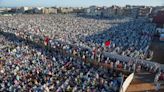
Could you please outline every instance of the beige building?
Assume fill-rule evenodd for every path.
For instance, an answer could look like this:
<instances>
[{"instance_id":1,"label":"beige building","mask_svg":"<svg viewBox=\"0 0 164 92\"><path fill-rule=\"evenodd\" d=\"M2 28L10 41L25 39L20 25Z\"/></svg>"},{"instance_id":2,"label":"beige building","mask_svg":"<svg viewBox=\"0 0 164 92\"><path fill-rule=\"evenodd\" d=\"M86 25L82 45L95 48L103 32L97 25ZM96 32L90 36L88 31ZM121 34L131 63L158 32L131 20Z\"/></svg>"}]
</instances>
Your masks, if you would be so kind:
<instances>
[{"instance_id":1,"label":"beige building","mask_svg":"<svg viewBox=\"0 0 164 92\"><path fill-rule=\"evenodd\" d=\"M55 8L43 8L42 11L43 14L57 14L57 9Z\"/></svg>"},{"instance_id":2,"label":"beige building","mask_svg":"<svg viewBox=\"0 0 164 92\"><path fill-rule=\"evenodd\" d=\"M68 8L62 8L62 7L58 9L59 13L64 13L64 14L68 13L72 13L74 10L74 9L70 7Z\"/></svg>"}]
</instances>

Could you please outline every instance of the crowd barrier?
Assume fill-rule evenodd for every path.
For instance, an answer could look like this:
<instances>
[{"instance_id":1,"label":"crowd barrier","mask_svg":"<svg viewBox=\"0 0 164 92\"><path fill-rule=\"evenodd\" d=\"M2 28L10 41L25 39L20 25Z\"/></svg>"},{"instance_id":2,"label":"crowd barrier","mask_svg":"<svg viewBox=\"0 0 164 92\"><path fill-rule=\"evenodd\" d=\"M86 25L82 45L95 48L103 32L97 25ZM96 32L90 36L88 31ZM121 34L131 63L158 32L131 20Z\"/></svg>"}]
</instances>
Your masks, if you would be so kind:
<instances>
[{"instance_id":1,"label":"crowd barrier","mask_svg":"<svg viewBox=\"0 0 164 92\"><path fill-rule=\"evenodd\" d=\"M126 91L128 87L132 81L134 77L134 73L131 73L126 79L123 83L123 84L120 89L120 92L126 92Z\"/></svg>"},{"instance_id":2,"label":"crowd barrier","mask_svg":"<svg viewBox=\"0 0 164 92\"><path fill-rule=\"evenodd\" d=\"M105 57L109 57L109 58L118 60L123 62L127 62L132 61L137 63L146 65L147 64L150 66L155 66L155 65L159 66L159 67L160 70L164 70L164 64L161 64L154 61L140 59L132 57L124 56L120 55L116 53L107 52L103 52L103 54ZM69 44L70 45L74 47L79 47L83 49L88 49L89 51L93 51L92 50L90 47L86 47L80 46ZM64 42L60 42L60 43L67 44L69 43Z\"/></svg>"},{"instance_id":3,"label":"crowd barrier","mask_svg":"<svg viewBox=\"0 0 164 92\"><path fill-rule=\"evenodd\" d=\"M109 58L118 60L124 62L132 61L138 63L144 64L144 65L148 64L149 66L153 66L158 65L161 70L164 70L164 64L160 64L154 61L144 60L132 57L124 56L114 53L108 52L103 52L103 54L105 57L109 57ZM93 50L89 47L85 48L87 47L72 45L73 44L68 44L74 47L79 47L83 49L89 49L87 50L91 51ZM63 44L67 44L69 43L63 42L59 42Z\"/></svg>"},{"instance_id":4,"label":"crowd barrier","mask_svg":"<svg viewBox=\"0 0 164 92\"><path fill-rule=\"evenodd\" d=\"M133 61L134 62L142 64L148 64L149 66L153 66L158 65L160 70L164 70L164 65L162 64L156 63L158 62L152 61L144 60L132 57L124 56L119 55L114 53L107 52L103 52L103 53L105 57L110 57L108 58L119 60L123 62Z\"/></svg>"}]
</instances>

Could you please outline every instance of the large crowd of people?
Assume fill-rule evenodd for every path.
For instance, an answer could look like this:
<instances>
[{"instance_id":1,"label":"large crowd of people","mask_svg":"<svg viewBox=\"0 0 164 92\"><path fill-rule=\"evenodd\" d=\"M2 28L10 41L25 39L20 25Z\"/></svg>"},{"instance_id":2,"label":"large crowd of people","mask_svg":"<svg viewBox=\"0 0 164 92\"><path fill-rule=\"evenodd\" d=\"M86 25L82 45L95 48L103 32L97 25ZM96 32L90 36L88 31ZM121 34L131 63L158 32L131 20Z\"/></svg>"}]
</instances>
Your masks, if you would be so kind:
<instances>
[{"instance_id":1,"label":"large crowd of people","mask_svg":"<svg viewBox=\"0 0 164 92\"><path fill-rule=\"evenodd\" d=\"M145 58L145 53L149 52L149 47L152 37L155 32L155 25L147 22L146 20L133 20L129 18L109 20L85 19L87 18L78 17L74 15L18 15L5 17L7 16L0 17L0 75L0 91L15 91L13 92L22 91L33 91L37 92L44 91L48 92L51 91L55 91L59 92L66 91L80 92L85 91L91 92L91 91L95 92L99 91L106 92L117 92L122 84L123 78L123 74L112 69L122 68L120 69L131 71L136 71L138 72L144 69L153 73L158 71L157 65L151 66L147 65L143 65L140 63L136 63L132 61L127 62L123 62L118 60L113 60L107 57L104 57L101 52L105 51L110 52L115 52L115 53L127 56L136 57L143 59ZM110 64L110 69L106 69L100 66L93 65L94 61L101 63ZM106 40L111 40L111 47L106 47L102 45ZM93 62L88 64L88 61Z\"/></svg>"},{"instance_id":2,"label":"large crowd of people","mask_svg":"<svg viewBox=\"0 0 164 92\"><path fill-rule=\"evenodd\" d=\"M51 39L55 39L72 44L76 44L78 46L83 46L92 48L95 47L100 47L104 48L103 43L108 40L112 41L111 42L111 46L107 48L107 51L127 56L136 57L142 59L144 59L150 56L151 52L149 49L149 46L152 39L152 35L154 35L155 31L155 25L152 23L148 23L145 19L141 19L133 20L129 18L117 19L109 20L85 19L87 18L78 17L75 15L46 15L48 16L42 15L21 15L19 16L3 17L0 19L1 21L1 27L4 30L9 27L11 32L15 32L16 34L20 34L22 31L28 35L40 35L38 36L42 37L45 35L49 36ZM30 37L35 39L35 36Z\"/></svg>"},{"instance_id":3,"label":"large crowd of people","mask_svg":"<svg viewBox=\"0 0 164 92\"><path fill-rule=\"evenodd\" d=\"M115 71L110 71L112 70L102 68L102 67L95 66L91 65L93 64L85 63L85 59L83 55L87 55L87 50L85 54L82 53L86 51L84 50L79 51L83 54L73 52L73 49L69 49L68 52L72 52L72 54L77 55L84 59L82 59L67 55L58 51L59 50L48 51L40 46L36 46L36 44L32 43L27 40L22 39L12 34L6 33L1 32L0 39L1 37L1 43L0 41L1 49L1 60L0 75L1 73L0 80L0 91L12 91L16 92L23 91L23 92L30 91L38 92L42 91L47 92L54 91L58 92L67 91L71 91L75 92L79 91L81 92L85 91L89 92L93 91L95 92L99 91L106 92L114 92L118 91L123 81L123 75L121 72L119 73ZM52 46L59 49L62 48L67 51L67 49L64 49L69 47L69 45L65 45L56 42Z\"/></svg>"}]
</instances>

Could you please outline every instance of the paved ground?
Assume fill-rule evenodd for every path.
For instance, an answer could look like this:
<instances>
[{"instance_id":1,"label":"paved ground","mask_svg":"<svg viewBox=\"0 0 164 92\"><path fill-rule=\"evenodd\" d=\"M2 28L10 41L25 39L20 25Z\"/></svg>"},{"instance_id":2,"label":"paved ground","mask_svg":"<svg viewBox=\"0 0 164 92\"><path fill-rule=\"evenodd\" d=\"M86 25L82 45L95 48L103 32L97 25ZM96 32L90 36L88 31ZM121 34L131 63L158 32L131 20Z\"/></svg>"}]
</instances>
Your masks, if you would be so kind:
<instances>
[{"instance_id":1,"label":"paved ground","mask_svg":"<svg viewBox=\"0 0 164 92\"><path fill-rule=\"evenodd\" d=\"M151 74L146 72L140 72L142 73L135 74L135 77L130 85L127 90L127 92L164 92L164 83L162 83L161 88L159 91L155 91L155 87L154 80L155 74ZM158 37L154 37L150 47L151 51L152 49L154 53L152 61L158 62L159 63L164 64L164 42L158 40L160 39Z\"/></svg>"},{"instance_id":2,"label":"paved ground","mask_svg":"<svg viewBox=\"0 0 164 92\"><path fill-rule=\"evenodd\" d=\"M164 84L161 85L161 89L159 91L155 91L155 87L153 81L154 83L154 78L155 74L145 73L147 72L141 72L143 73L135 74L135 77L130 85L127 90L127 92L164 92Z\"/></svg>"},{"instance_id":3,"label":"paved ground","mask_svg":"<svg viewBox=\"0 0 164 92\"><path fill-rule=\"evenodd\" d=\"M150 49L153 50L154 53L152 61L155 61L159 63L164 64L164 40L163 42L158 40L160 39L158 37L154 37L154 38L151 44Z\"/></svg>"}]
</instances>

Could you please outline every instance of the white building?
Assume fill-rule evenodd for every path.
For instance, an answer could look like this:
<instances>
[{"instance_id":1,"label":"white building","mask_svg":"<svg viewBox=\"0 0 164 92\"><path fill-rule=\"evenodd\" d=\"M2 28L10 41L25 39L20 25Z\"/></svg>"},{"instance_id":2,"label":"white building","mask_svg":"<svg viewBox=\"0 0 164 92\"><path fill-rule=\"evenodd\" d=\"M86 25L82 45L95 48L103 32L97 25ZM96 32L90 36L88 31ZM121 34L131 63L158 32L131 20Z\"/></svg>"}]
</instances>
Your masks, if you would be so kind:
<instances>
[{"instance_id":1,"label":"white building","mask_svg":"<svg viewBox=\"0 0 164 92\"><path fill-rule=\"evenodd\" d=\"M156 29L160 36L159 40L162 41L164 41L164 28L158 28Z\"/></svg>"},{"instance_id":2,"label":"white building","mask_svg":"<svg viewBox=\"0 0 164 92\"><path fill-rule=\"evenodd\" d=\"M114 7L110 7L106 9L103 11L103 13L104 17L108 17L115 16L116 12L116 8Z\"/></svg>"},{"instance_id":3,"label":"white building","mask_svg":"<svg viewBox=\"0 0 164 92\"><path fill-rule=\"evenodd\" d=\"M19 13L23 13L28 10L30 9L27 7L21 7L16 11Z\"/></svg>"},{"instance_id":4,"label":"white building","mask_svg":"<svg viewBox=\"0 0 164 92\"><path fill-rule=\"evenodd\" d=\"M34 13L41 13L42 7L36 7L32 9Z\"/></svg>"},{"instance_id":5,"label":"white building","mask_svg":"<svg viewBox=\"0 0 164 92\"><path fill-rule=\"evenodd\" d=\"M140 7L139 12L139 17L148 17L150 15L152 11L152 7L148 7L144 6L145 7Z\"/></svg>"},{"instance_id":6,"label":"white building","mask_svg":"<svg viewBox=\"0 0 164 92\"><path fill-rule=\"evenodd\" d=\"M156 29L159 34L164 34L164 28L158 28Z\"/></svg>"},{"instance_id":7,"label":"white building","mask_svg":"<svg viewBox=\"0 0 164 92\"><path fill-rule=\"evenodd\" d=\"M85 14L91 16L100 16L102 13L102 9L100 7L94 6L90 6L90 7L85 9Z\"/></svg>"},{"instance_id":8,"label":"white building","mask_svg":"<svg viewBox=\"0 0 164 92\"><path fill-rule=\"evenodd\" d=\"M164 34L160 34L160 41L164 41Z\"/></svg>"}]
</instances>

